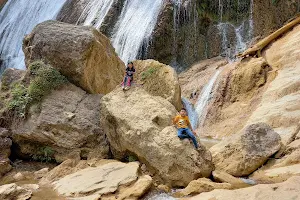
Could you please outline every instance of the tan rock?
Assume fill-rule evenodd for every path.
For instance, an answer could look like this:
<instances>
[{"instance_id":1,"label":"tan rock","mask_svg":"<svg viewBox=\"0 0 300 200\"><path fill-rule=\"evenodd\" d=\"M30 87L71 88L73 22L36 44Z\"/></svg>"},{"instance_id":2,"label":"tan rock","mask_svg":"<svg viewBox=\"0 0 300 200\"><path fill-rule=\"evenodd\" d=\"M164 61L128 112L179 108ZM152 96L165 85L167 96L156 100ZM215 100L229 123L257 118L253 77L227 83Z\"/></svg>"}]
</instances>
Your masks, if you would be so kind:
<instances>
[{"instance_id":1,"label":"tan rock","mask_svg":"<svg viewBox=\"0 0 300 200\"><path fill-rule=\"evenodd\" d=\"M194 197L190 198L190 200L232 200L236 199L241 200L289 200L293 199L297 200L300 199L300 176L290 178L290 179L285 182L277 184L264 184L258 185L251 187L234 190L225 190L219 189L209 192L198 195Z\"/></svg>"},{"instance_id":2,"label":"tan rock","mask_svg":"<svg viewBox=\"0 0 300 200\"><path fill-rule=\"evenodd\" d=\"M3 200L26 200L31 198L32 193L31 191L18 186L14 183L10 184L8 184L0 186L0 199Z\"/></svg>"},{"instance_id":3,"label":"tan rock","mask_svg":"<svg viewBox=\"0 0 300 200\"><path fill-rule=\"evenodd\" d=\"M161 185L163 184L157 186L157 188L158 190L166 193L168 193L172 190L166 185Z\"/></svg>"},{"instance_id":4,"label":"tan rock","mask_svg":"<svg viewBox=\"0 0 300 200\"><path fill-rule=\"evenodd\" d=\"M41 179L42 178L49 172L49 168L44 168L38 171L34 172L34 175L36 179Z\"/></svg>"},{"instance_id":5,"label":"tan rock","mask_svg":"<svg viewBox=\"0 0 300 200\"><path fill-rule=\"evenodd\" d=\"M121 83L125 65L118 57L108 38L106 37L95 29L91 27L73 25L55 21L47 21L37 25L31 33L24 39L23 46L23 50L25 54L25 58L27 65L36 60L42 60L56 68L73 83L78 86L91 93L100 93L105 94L114 89L117 85Z\"/></svg>"},{"instance_id":6,"label":"tan rock","mask_svg":"<svg viewBox=\"0 0 300 200\"><path fill-rule=\"evenodd\" d=\"M154 60L138 60L133 63L137 72L135 76L135 79L137 83L142 85L142 88L150 94L154 96L160 96L166 99L175 106L178 111L182 107L181 100L181 92L179 83L176 71L170 66L166 65Z\"/></svg>"},{"instance_id":7,"label":"tan rock","mask_svg":"<svg viewBox=\"0 0 300 200\"><path fill-rule=\"evenodd\" d=\"M280 141L280 137L277 133L273 131L271 127L266 124L262 123L256 123L248 126L238 134L227 139L210 148L213 158L213 163L215 164L216 170L224 171L234 176L246 176L250 174L265 163L269 157L276 153L281 147Z\"/></svg>"},{"instance_id":8,"label":"tan rock","mask_svg":"<svg viewBox=\"0 0 300 200\"><path fill-rule=\"evenodd\" d=\"M256 110L252 114L247 124L258 122L264 122L269 124L275 131L279 133L282 138L282 141L285 146L290 143L295 136L299 132L300 110L300 105L299 101L300 95L300 65L299 58L300 60L299 51L300 49L298 44L300 43L299 34L300 26L298 25L291 31L273 43L263 54L269 65L276 70L277 70L275 79L271 82L263 96L261 102Z\"/></svg>"},{"instance_id":9,"label":"tan rock","mask_svg":"<svg viewBox=\"0 0 300 200\"><path fill-rule=\"evenodd\" d=\"M219 171L213 171L212 173L214 180L218 182L227 183L231 184L232 188L236 188L235 189L239 188L248 187L249 185L245 183L245 182L240 179L233 176L225 172Z\"/></svg>"},{"instance_id":10,"label":"tan rock","mask_svg":"<svg viewBox=\"0 0 300 200\"><path fill-rule=\"evenodd\" d=\"M88 94L81 89L71 84L68 84L60 89L51 92L41 103L40 112L35 112L32 108L29 112L30 117L26 120L19 123L15 123L12 128L13 134L13 140L20 148L20 152L21 156L26 156L31 159L33 154L36 158L46 159L55 159L58 163L68 159L77 159L82 158L86 159L97 158L107 158L108 156L109 147L99 123L100 119L100 95L94 95ZM73 113L74 117L70 118L64 114L67 112Z\"/></svg>"},{"instance_id":11,"label":"tan rock","mask_svg":"<svg viewBox=\"0 0 300 200\"><path fill-rule=\"evenodd\" d=\"M148 169L153 173L162 178L165 183L174 186L184 186L196 178L203 177L208 177L211 173L213 167L211 161L211 155L204 147L199 152L194 149L193 145L189 143L185 145L183 141L179 140L177 133L175 128L170 126L171 120L176 114L176 110L173 105L161 97L155 97L150 95L141 88L135 87L124 93L120 88L103 97L101 103L101 109L104 113L101 117L101 124L103 124L104 130L111 145L111 150L116 158L121 159L127 156L132 152L142 162L146 164Z\"/></svg>"},{"instance_id":12,"label":"tan rock","mask_svg":"<svg viewBox=\"0 0 300 200\"><path fill-rule=\"evenodd\" d=\"M88 165L85 160L80 161L78 160L74 160L68 159L50 171L40 180L40 184L43 185L49 184L52 182L62 178L65 176L76 172L89 166Z\"/></svg>"},{"instance_id":13,"label":"tan rock","mask_svg":"<svg viewBox=\"0 0 300 200\"><path fill-rule=\"evenodd\" d=\"M17 182L25 179L25 176L20 172L19 172L13 176L13 179Z\"/></svg>"},{"instance_id":14,"label":"tan rock","mask_svg":"<svg viewBox=\"0 0 300 200\"><path fill-rule=\"evenodd\" d=\"M127 188L123 191L121 191L117 198L118 200L129 199L138 199L149 190L152 184L152 179L150 176L146 175L141 177L133 184L133 185L128 188Z\"/></svg>"},{"instance_id":15,"label":"tan rock","mask_svg":"<svg viewBox=\"0 0 300 200\"><path fill-rule=\"evenodd\" d=\"M201 179L191 181L187 187L181 191L174 194L175 197L182 197L187 196L193 194L199 194L203 192L207 192L211 191L215 189L231 189L231 184L227 183L217 183L213 182L209 179L205 178L201 178Z\"/></svg>"},{"instance_id":16,"label":"tan rock","mask_svg":"<svg viewBox=\"0 0 300 200\"><path fill-rule=\"evenodd\" d=\"M300 175L300 164L295 164L297 165L292 165L278 168L270 169L265 171L265 175L272 178L275 177L289 177L295 175Z\"/></svg>"},{"instance_id":17,"label":"tan rock","mask_svg":"<svg viewBox=\"0 0 300 200\"><path fill-rule=\"evenodd\" d=\"M89 167L66 176L63 178L53 183L54 186L60 195L71 197L82 197L92 195L100 195L112 193L117 191L118 187L122 185L130 184L138 178L137 174L139 166L139 163L133 162L127 164L119 162L113 162L97 167Z\"/></svg>"}]
</instances>

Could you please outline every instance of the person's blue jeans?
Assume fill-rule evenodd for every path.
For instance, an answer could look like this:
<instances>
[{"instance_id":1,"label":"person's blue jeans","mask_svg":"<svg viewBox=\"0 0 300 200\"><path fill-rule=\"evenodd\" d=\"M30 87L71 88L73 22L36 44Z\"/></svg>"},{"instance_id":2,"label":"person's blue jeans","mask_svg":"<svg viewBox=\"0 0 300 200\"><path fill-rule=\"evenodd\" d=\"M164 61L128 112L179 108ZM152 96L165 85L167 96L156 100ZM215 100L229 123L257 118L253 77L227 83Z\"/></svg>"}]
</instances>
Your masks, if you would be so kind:
<instances>
[{"instance_id":1,"label":"person's blue jeans","mask_svg":"<svg viewBox=\"0 0 300 200\"><path fill-rule=\"evenodd\" d=\"M188 138L192 140L195 147L196 148L198 148L198 144L195 136L189 128L179 128L178 131L178 136L181 140L182 139Z\"/></svg>"}]
</instances>

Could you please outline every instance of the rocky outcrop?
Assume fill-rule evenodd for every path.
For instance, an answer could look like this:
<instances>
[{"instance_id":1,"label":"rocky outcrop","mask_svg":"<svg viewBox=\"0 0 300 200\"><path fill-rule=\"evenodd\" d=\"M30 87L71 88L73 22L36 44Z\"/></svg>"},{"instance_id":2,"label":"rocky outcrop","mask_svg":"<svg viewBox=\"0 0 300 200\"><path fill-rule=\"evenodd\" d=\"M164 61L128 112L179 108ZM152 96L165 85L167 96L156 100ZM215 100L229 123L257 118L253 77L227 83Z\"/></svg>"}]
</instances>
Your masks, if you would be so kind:
<instances>
[{"instance_id":1,"label":"rocky outcrop","mask_svg":"<svg viewBox=\"0 0 300 200\"><path fill-rule=\"evenodd\" d=\"M110 43L109 39L100 33L95 29L91 27L77 26L55 21L46 21L36 26L32 32L23 40L23 50L25 54L27 66L30 63L36 60L42 60L57 69L73 83L90 93L99 93L106 94L116 87L121 82L124 69L124 64L118 57Z\"/></svg>"},{"instance_id":2,"label":"rocky outcrop","mask_svg":"<svg viewBox=\"0 0 300 200\"><path fill-rule=\"evenodd\" d=\"M251 116L247 123L248 124L258 122L264 122L275 128L273 129L281 135L283 144L288 145L299 131L300 111L300 106L299 102L300 94L300 69L299 60L300 58L298 53L299 49L299 45L296 45L300 42L299 35L300 26L296 26L292 31L288 33L280 39L271 44L271 45L263 54L270 66L272 66L276 71L275 76L265 92L263 94L261 102Z\"/></svg>"},{"instance_id":3,"label":"rocky outcrop","mask_svg":"<svg viewBox=\"0 0 300 200\"><path fill-rule=\"evenodd\" d=\"M221 171L213 171L212 174L214 180L218 182L227 183L231 184L231 187L235 189L239 188L248 187L249 185L245 183L245 182L240 179L233 176L225 172Z\"/></svg>"},{"instance_id":4,"label":"rocky outcrop","mask_svg":"<svg viewBox=\"0 0 300 200\"><path fill-rule=\"evenodd\" d=\"M104 195L116 192L119 187L123 185L127 185L132 183L136 181L138 177L139 164L136 162L126 164L119 162L113 162L95 167L89 167L66 176L63 178L53 183L54 186L60 195L63 195L69 197L84 197L88 199L95 199L97 195L98 199L99 198Z\"/></svg>"},{"instance_id":5,"label":"rocky outcrop","mask_svg":"<svg viewBox=\"0 0 300 200\"><path fill-rule=\"evenodd\" d=\"M199 178L201 179L191 181L187 187L181 191L175 193L174 196L177 197L183 197L185 196L199 194L203 192L209 192L216 189L231 189L231 184L227 183L217 183L213 182L209 179L205 178Z\"/></svg>"},{"instance_id":6,"label":"rocky outcrop","mask_svg":"<svg viewBox=\"0 0 300 200\"><path fill-rule=\"evenodd\" d=\"M212 153L213 158L213 162L217 170L224 171L234 176L246 176L250 174L263 165L267 161L269 157L276 153L281 147L280 141L281 142L280 136L269 126L263 123L258 123L247 126L242 132L227 139L212 147L210 150Z\"/></svg>"},{"instance_id":7,"label":"rocky outcrop","mask_svg":"<svg viewBox=\"0 0 300 200\"><path fill-rule=\"evenodd\" d=\"M13 200L11 199L18 200L27 200L31 198L32 192L32 191L23 188L18 186L14 183L10 184L8 184L0 186L0 199L5 200Z\"/></svg>"},{"instance_id":8,"label":"rocky outcrop","mask_svg":"<svg viewBox=\"0 0 300 200\"><path fill-rule=\"evenodd\" d=\"M105 125L104 130L110 143L112 152L116 158L121 159L127 156L132 155L136 156L141 162L145 163L150 171L155 175L162 178L163 182L167 183L174 186L184 186L196 178L209 176L212 170L211 155L203 146L201 151L197 152L191 144L186 144L179 140L176 133L176 129L170 126L172 117L176 114L176 110L173 105L161 97L151 96L141 88L134 87L124 93L121 89L117 89L103 97L101 103L102 116L101 117L101 124Z\"/></svg>"},{"instance_id":9,"label":"rocky outcrop","mask_svg":"<svg viewBox=\"0 0 300 200\"><path fill-rule=\"evenodd\" d=\"M104 134L100 125L100 109L99 104L101 96L88 94L81 89L71 84L69 84L58 90L54 90L43 100L39 106L32 106L28 114L29 118L17 124L13 124L12 130L13 134L13 140L17 148L15 153L24 158L31 158L44 161L56 160L57 162L61 162L69 158L85 159L98 158L106 158L108 155L109 147Z\"/></svg>"},{"instance_id":10,"label":"rocky outcrop","mask_svg":"<svg viewBox=\"0 0 300 200\"><path fill-rule=\"evenodd\" d=\"M271 185L265 184L259 185L252 187L235 190L215 190L211 192L203 193L194 197L190 200L212 200L210 199L219 200L230 200L234 199L245 200L264 200L266 199L281 200L300 199L300 176L290 178L288 181L282 183L276 184L269 184Z\"/></svg>"},{"instance_id":11,"label":"rocky outcrop","mask_svg":"<svg viewBox=\"0 0 300 200\"><path fill-rule=\"evenodd\" d=\"M160 96L166 99L175 106L178 111L182 107L181 100L181 92L176 71L171 67L154 60L138 60L133 63L137 72L135 76L136 82L140 85L142 85L143 89L147 91L150 95L155 96Z\"/></svg>"},{"instance_id":12,"label":"rocky outcrop","mask_svg":"<svg viewBox=\"0 0 300 200\"><path fill-rule=\"evenodd\" d=\"M1 148L0 157L0 177L4 175L5 173L9 172L12 168L11 164L10 166L10 161L9 157L11 153L11 149L12 141L7 137L3 137L5 138L0 137L0 150ZM2 132L3 134L3 131Z\"/></svg>"}]
</instances>

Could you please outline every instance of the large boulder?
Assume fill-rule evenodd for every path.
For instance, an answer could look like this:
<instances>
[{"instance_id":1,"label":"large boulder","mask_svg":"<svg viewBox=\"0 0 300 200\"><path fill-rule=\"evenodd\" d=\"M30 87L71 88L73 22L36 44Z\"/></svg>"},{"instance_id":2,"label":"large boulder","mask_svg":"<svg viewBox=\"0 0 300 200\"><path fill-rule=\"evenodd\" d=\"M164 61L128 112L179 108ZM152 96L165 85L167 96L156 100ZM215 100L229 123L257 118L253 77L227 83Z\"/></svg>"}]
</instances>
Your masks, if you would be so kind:
<instances>
[{"instance_id":1,"label":"large boulder","mask_svg":"<svg viewBox=\"0 0 300 200\"><path fill-rule=\"evenodd\" d=\"M267 161L269 157L276 153L281 147L281 141L280 137L269 125L262 123L258 123L247 126L242 132L231 137L227 139L212 147L210 150L212 153L213 158L213 162L217 170L224 171L234 176L247 176L260 167Z\"/></svg>"},{"instance_id":2,"label":"large boulder","mask_svg":"<svg viewBox=\"0 0 300 200\"><path fill-rule=\"evenodd\" d=\"M201 194L189 199L194 200L231 200L235 199L244 200L264 200L268 199L277 200L289 200L293 199L297 200L300 199L300 176L290 178L288 181L282 183L276 184L263 184L252 187L234 190L227 190L219 189L209 192Z\"/></svg>"},{"instance_id":3,"label":"large boulder","mask_svg":"<svg viewBox=\"0 0 300 200\"><path fill-rule=\"evenodd\" d=\"M121 89L117 89L103 97L101 101L101 107L102 113L101 120L101 124L105 125L104 130L110 143L112 152L116 158L121 159L129 155L134 155L142 162L146 164L149 170L155 175L162 178L164 182L174 186L185 186L191 181L200 177L206 177L210 175L213 167L210 153L201 145L202 150L197 152L191 143L186 144L178 139L176 129L170 126L172 117L176 115L176 110L173 105L161 97L149 95L146 91L138 87L134 87L124 93Z\"/></svg>"},{"instance_id":4,"label":"large boulder","mask_svg":"<svg viewBox=\"0 0 300 200\"><path fill-rule=\"evenodd\" d=\"M177 110L181 109L182 104L181 103L181 91L177 75L175 69L170 66L166 65L154 60L138 60L133 63L137 71L136 75L137 83L142 85L143 89L144 89L150 94L154 96L160 96L166 99L175 106Z\"/></svg>"},{"instance_id":5,"label":"large boulder","mask_svg":"<svg viewBox=\"0 0 300 200\"><path fill-rule=\"evenodd\" d=\"M239 188L248 187L249 185L242 180L231 175L225 172L219 171L218 172L217 170L212 172L213 179L216 181L224 183L228 183L231 184L232 188Z\"/></svg>"},{"instance_id":6,"label":"large boulder","mask_svg":"<svg viewBox=\"0 0 300 200\"><path fill-rule=\"evenodd\" d=\"M0 155L0 177L11 170L12 169L12 165L11 167L9 157L10 156L11 152L11 147L12 143L11 139L7 138L1 138L0 136L0 150L1 148Z\"/></svg>"},{"instance_id":7,"label":"large boulder","mask_svg":"<svg viewBox=\"0 0 300 200\"><path fill-rule=\"evenodd\" d=\"M73 83L78 86L91 93L101 93L105 94L111 91L118 84L122 81L122 77L125 65L118 57L108 38L106 37L95 29L91 27L78 26L55 21L46 21L36 26L32 32L24 40L23 45L23 49L27 66L32 62L36 60L42 60L56 68Z\"/></svg>"},{"instance_id":8,"label":"large boulder","mask_svg":"<svg viewBox=\"0 0 300 200\"><path fill-rule=\"evenodd\" d=\"M44 161L55 159L58 163L70 158L80 158L85 159L96 158L104 158L108 157L109 147L104 134L100 125L100 103L101 95L95 94L88 94L81 89L69 83L58 90L52 91L41 103L39 106L33 105L29 111L27 119L13 124L12 128L13 136L13 140L16 145L16 151L18 155L24 158L31 158Z\"/></svg>"}]
</instances>

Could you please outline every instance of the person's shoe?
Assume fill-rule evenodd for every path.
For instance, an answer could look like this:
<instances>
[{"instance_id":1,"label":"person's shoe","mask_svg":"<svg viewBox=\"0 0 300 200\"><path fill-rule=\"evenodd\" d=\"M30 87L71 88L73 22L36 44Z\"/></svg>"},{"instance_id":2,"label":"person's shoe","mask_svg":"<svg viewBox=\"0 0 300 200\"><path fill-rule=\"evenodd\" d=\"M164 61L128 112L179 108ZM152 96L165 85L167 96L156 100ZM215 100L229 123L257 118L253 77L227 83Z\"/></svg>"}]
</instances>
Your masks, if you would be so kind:
<instances>
[{"instance_id":1,"label":"person's shoe","mask_svg":"<svg viewBox=\"0 0 300 200\"><path fill-rule=\"evenodd\" d=\"M126 87L122 86L122 90L125 90L125 88Z\"/></svg>"},{"instance_id":2,"label":"person's shoe","mask_svg":"<svg viewBox=\"0 0 300 200\"><path fill-rule=\"evenodd\" d=\"M128 90L130 88L127 86L126 85L125 90Z\"/></svg>"}]
</instances>

